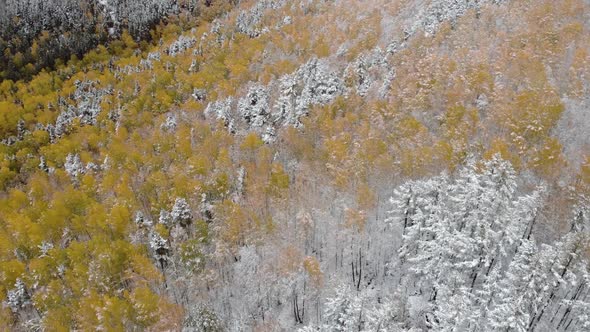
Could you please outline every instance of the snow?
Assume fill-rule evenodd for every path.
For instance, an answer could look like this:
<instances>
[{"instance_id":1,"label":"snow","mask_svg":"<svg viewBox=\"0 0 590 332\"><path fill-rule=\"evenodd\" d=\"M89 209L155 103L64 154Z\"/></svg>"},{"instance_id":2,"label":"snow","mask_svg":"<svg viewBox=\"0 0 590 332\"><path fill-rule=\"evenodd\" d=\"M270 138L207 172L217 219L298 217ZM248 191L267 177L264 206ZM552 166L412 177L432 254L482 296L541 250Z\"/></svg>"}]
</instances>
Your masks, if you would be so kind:
<instances>
[{"instance_id":1,"label":"snow","mask_svg":"<svg viewBox=\"0 0 590 332\"><path fill-rule=\"evenodd\" d=\"M238 101L238 113L250 127L261 127L268 122L270 115L269 98L267 89L260 85L251 86L247 95Z\"/></svg>"},{"instance_id":2,"label":"snow","mask_svg":"<svg viewBox=\"0 0 590 332\"><path fill-rule=\"evenodd\" d=\"M237 32L245 34L251 38L255 38L270 30L266 27L262 27L261 24L265 10L270 9L278 9L285 5L288 2L284 0L262 0L257 2L253 7L248 10L241 11L236 21L235 29Z\"/></svg>"},{"instance_id":3,"label":"snow","mask_svg":"<svg viewBox=\"0 0 590 332\"><path fill-rule=\"evenodd\" d=\"M171 44L165 52L171 56L176 56L179 54L184 53L187 49L191 48L196 44L196 40L194 37L190 37L182 35L179 38Z\"/></svg>"},{"instance_id":4,"label":"snow","mask_svg":"<svg viewBox=\"0 0 590 332\"><path fill-rule=\"evenodd\" d=\"M233 100L231 97L223 100L213 102L208 104L204 112L205 115L217 119L222 120L224 124L230 132L235 132L235 126L234 121L231 115L232 111L232 106Z\"/></svg>"},{"instance_id":5,"label":"snow","mask_svg":"<svg viewBox=\"0 0 590 332\"><path fill-rule=\"evenodd\" d=\"M66 133L67 133L73 122L77 117L82 125L96 125L97 116L101 112L101 108L100 104L104 96L114 93L112 87L98 88L99 83L96 81L76 81L75 84L76 89L70 97L73 104L60 97L58 103L59 108L61 111L57 118L55 124L49 124L45 127L50 136L52 142Z\"/></svg>"},{"instance_id":6,"label":"snow","mask_svg":"<svg viewBox=\"0 0 590 332\"><path fill-rule=\"evenodd\" d=\"M196 87L193 91L192 96L194 99L201 102L206 100L207 96L206 90L202 89L196 89Z\"/></svg>"},{"instance_id":7,"label":"snow","mask_svg":"<svg viewBox=\"0 0 590 332\"><path fill-rule=\"evenodd\" d=\"M167 113L165 122L161 125L161 129L168 132L172 132L176 129L177 125L177 120L176 115L172 114L168 114Z\"/></svg>"},{"instance_id":8,"label":"snow","mask_svg":"<svg viewBox=\"0 0 590 332\"><path fill-rule=\"evenodd\" d=\"M172 224L172 218L170 214L171 213L164 209L163 208L160 212L158 221L159 223L167 226L171 226Z\"/></svg>"},{"instance_id":9,"label":"snow","mask_svg":"<svg viewBox=\"0 0 590 332\"><path fill-rule=\"evenodd\" d=\"M169 259L169 255L170 247L168 241L155 231L151 231L150 234L149 246L153 253L154 259L159 262L161 269L165 268L168 263Z\"/></svg>"},{"instance_id":10,"label":"snow","mask_svg":"<svg viewBox=\"0 0 590 332\"><path fill-rule=\"evenodd\" d=\"M590 148L590 122L590 98L585 98L580 100L576 100L565 98L564 101L565 109L553 133L559 140L563 147L565 156L570 164L576 169L585 161L584 156L580 151L584 151Z\"/></svg>"},{"instance_id":11,"label":"snow","mask_svg":"<svg viewBox=\"0 0 590 332\"><path fill-rule=\"evenodd\" d=\"M72 178L76 178L78 175L86 173L85 172L85 168L82 163L78 154L68 154L66 158L66 160L64 166L66 173L70 175Z\"/></svg>"},{"instance_id":12,"label":"snow","mask_svg":"<svg viewBox=\"0 0 590 332\"><path fill-rule=\"evenodd\" d=\"M174 205L170 214L171 217L174 222L184 227L191 223L193 217L189 206L185 198L176 198Z\"/></svg>"},{"instance_id":13,"label":"snow","mask_svg":"<svg viewBox=\"0 0 590 332\"><path fill-rule=\"evenodd\" d=\"M49 251L54 247L52 243L44 241L38 247L40 251L40 256L38 257L47 257Z\"/></svg>"},{"instance_id":14,"label":"snow","mask_svg":"<svg viewBox=\"0 0 590 332\"><path fill-rule=\"evenodd\" d=\"M26 287L22 279L18 278L15 283L14 288L7 291L7 296L6 303L13 313L16 313L30 303L29 295L26 290Z\"/></svg>"},{"instance_id":15,"label":"snow","mask_svg":"<svg viewBox=\"0 0 590 332\"><path fill-rule=\"evenodd\" d=\"M233 100L229 98L209 103L205 111L206 116L222 120L232 133L242 122L248 130L258 130L263 136L266 143L274 141L276 130L283 126L293 126L297 127L301 125L300 118L306 115L312 105L323 105L332 101L338 96L344 93L345 89L343 81L337 73L331 70L324 60L313 59L300 67L296 72L282 76L278 81L272 82L266 86L255 84L250 86L246 95L238 100L237 108L233 108ZM271 103L274 98L276 102Z\"/></svg>"},{"instance_id":16,"label":"snow","mask_svg":"<svg viewBox=\"0 0 590 332\"><path fill-rule=\"evenodd\" d=\"M135 224L139 226L137 227L144 227L142 228L150 227L152 224L151 220L150 220L146 217L144 215L142 211L138 211L135 213L134 222Z\"/></svg>"}]
</instances>

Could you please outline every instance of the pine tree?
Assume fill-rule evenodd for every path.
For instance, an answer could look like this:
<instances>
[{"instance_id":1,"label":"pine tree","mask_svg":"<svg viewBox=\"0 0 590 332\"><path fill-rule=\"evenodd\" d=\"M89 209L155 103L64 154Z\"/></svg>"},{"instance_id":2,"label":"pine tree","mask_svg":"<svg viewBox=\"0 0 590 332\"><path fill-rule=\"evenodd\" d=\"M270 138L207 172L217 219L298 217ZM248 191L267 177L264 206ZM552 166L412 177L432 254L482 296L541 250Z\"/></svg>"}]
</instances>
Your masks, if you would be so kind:
<instances>
[{"instance_id":1,"label":"pine tree","mask_svg":"<svg viewBox=\"0 0 590 332\"><path fill-rule=\"evenodd\" d=\"M183 227L186 227L192 223L193 218L191 209L187 202L184 198L176 198L175 202L170 215L174 223L176 223Z\"/></svg>"},{"instance_id":2,"label":"pine tree","mask_svg":"<svg viewBox=\"0 0 590 332\"><path fill-rule=\"evenodd\" d=\"M85 172L85 170L78 154L68 154L64 165L65 170L72 178L76 178L77 177Z\"/></svg>"},{"instance_id":3,"label":"pine tree","mask_svg":"<svg viewBox=\"0 0 590 332\"><path fill-rule=\"evenodd\" d=\"M365 300L363 297L357 295L353 290L341 284L336 290L336 294L332 297L327 299L325 304L324 321L325 322L322 326L322 330L327 331L340 331L344 332L351 331L363 331L367 313L367 309L364 308Z\"/></svg>"},{"instance_id":4,"label":"pine tree","mask_svg":"<svg viewBox=\"0 0 590 332\"><path fill-rule=\"evenodd\" d=\"M30 296L22 279L18 278L15 283L14 288L7 291L6 305L15 313L22 309L30 303Z\"/></svg>"},{"instance_id":5,"label":"pine tree","mask_svg":"<svg viewBox=\"0 0 590 332\"><path fill-rule=\"evenodd\" d=\"M149 246L153 253L153 257L159 264L161 269L163 270L167 267L170 257L170 247L168 241L155 231L152 231L150 234Z\"/></svg>"}]
</instances>

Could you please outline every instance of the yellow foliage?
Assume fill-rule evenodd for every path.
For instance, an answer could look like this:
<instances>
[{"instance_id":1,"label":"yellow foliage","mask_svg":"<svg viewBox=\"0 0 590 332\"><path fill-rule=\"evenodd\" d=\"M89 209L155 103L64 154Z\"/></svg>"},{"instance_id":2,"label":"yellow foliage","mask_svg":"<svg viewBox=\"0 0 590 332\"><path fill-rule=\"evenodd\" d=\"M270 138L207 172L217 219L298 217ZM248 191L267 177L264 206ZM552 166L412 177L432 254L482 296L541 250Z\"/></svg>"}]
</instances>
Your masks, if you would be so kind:
<instances>
[{"instance_id":1,"label":"yellow foliage","mask_svg":"<svg viewBox=\"0 0 590 332\"><path fill-rule=\"evenodd\" d=\"M247 152L252 153L255 151L264 144L262 140L255 132L251 132L245 136L240 146L241 149Z\"/></svg>"},{"instance_id":2,"label":"yellow foliage","mask_svg":"<svg viewBox=\"0 0 590 332\"><path fill-rule=\"evenodd\" d=\"M217 207L216 212L217 212L221 223L220 238L233 249L245 243L248 233L255 231L254 226L255 226L251 221L247 213L238 205L229 200L225 200Z\"/></svg>"},{"instance_id":3,"label":"yellow foliage","mask_svg":"<svg viewBox=\"0 0 590 332\"><path fill-rule=\"evenodd\" d=\"M113 236L124 237L125 232L129 226L131 221L131 214L127 207L122 205L115 205L110 212L108 219L108 225L109 229L113 232ZM106 222L107 220L101 221L100 219L96 221L99 223Z\"/></svg>"},{"instance_id":4,"label":"yellow foliage","mask_svg":"<svg viewBox=\"0 0 590 332\"><path fill-rule=\"evenodd\" d=\"M498 154L505 160L510 161L512 165L516 170L520 169L521 165L521 160L518 155L511 150L509 144L499 138L496 138L492 140L488 149L483 156L487 159L491 159L494 155Z\"/></svg>"},{"instance_id":5,"label":"yellow foliage","mask_svg":"<svg viewBox=\"0 0 590 332\"><path fill-rule=\"evenodd\" d=\"M147 287L143 286L144 287L139 287L133 290L130 295L130 301L133 312L131 316L138 326L145 328L151 326L159 320L159 296L155 294Z\"/></svg>"},{"instance_id":6,"label":"yellow foliage","mask_svg":"<svg viewBox=\"0 0 590 332\"><path fill-rule=\"evenodd\" d=\"M3 272L0 276L1 283L0 284L0 294L4 295L8 289L11 289L14 285L17 279L24 276L26 266L21 262L12 258L11 260L4 260L0 262L0 267Z\"/></svg>"},{"instance_id":7,"label":"yellow foliage","mask_svg":"<svg viewBox=\"0 0 590 332\"><path fill-rule=\"evenodd\" d=\"M169 211L176 197L187 197L195 209L204 196L210 220L196 222L199 235L215 240L215 255L203 255L203 260L215 260L215 265L242 246L280 238L295 207L315 208L324 189L352 199L352 207L344 212L343 226L353 233L363 231L378 202L376 187L456 168L470 152L489 158L498 153L519 171L530 169L549 181L556 180L567 166L560 142L551 134L563 111L562 97L573 99L583 97L590 61L581 1L539 2L508 34L493 27L494 16L484 7L474 29L465 29L477 19L472 11L453 24L443 22L435 36L413 35L402 49L386 58L397 74L384 97L344 95L326 104L311 107L298 128L287 126L277 130L277 141L266 144L256 132L229 133L221 121L213 124L203 111L207 104L226 97L240 97L248 81L272 84L283 75L292 73L312 57L330 57L339 68L377 46L384 48L382 15L394 15L405 5L403 0L368 13L363 4L352 1L334 12L330 2L266 11L261 25L276 27L254 39L232 30L239 11L222 18L220 43L208 22L235 2L223 0L202 7L202 17L192 21L188 15L173 15L151 32L155 42L137 42L124 30L120 38L68 61L58 59L55 70L43 70L27 81L0 81L0 139L16 136L20 119L30 131L14 144L0 145L0 298L21 277L28 284L39 283L31 299L42 316L43 329L52 331L83 330L179 330L185 313L159 290L164 280L144 239L151 230L170 240L172 249L191 247L171 236L170 228L155 221L161 208ZM44 126L55 123L63 109L75 106L76 81L95 80L99 88L112 88L113 93L102 97L96 125L83 125L78 117L66 132L51 142ZM299 246L280 247L279 273L287 274L303 272L312 287L322 287L323 275L317 257L305 256ZM63 168L69 153L79 154L83 163L108 161L104 168L89 171L72 179ZM206 35L194 48L175 56L166 55L165 49L193 26L192 37ZM577 179L579 192L590 192L590 159L586 158ZM166 113L183 114L175 131L162 130L160 126ZM133 224L133 214L140 209L155 223L150 230ZM50 33L42 33L32 46L31 55L37 58L49 41ZM11 59L24 72L35 68L26 54L17 54ZM122 70L138 67L149 51L162 57L139 72ZM309 239L314 226L310 216L305 216L298 239ZM14 321L16 315L0 307L0 322ZM206 101L191 97L193 88L206 89ZM206 262L198 273L207 272L198 280L210 280L211 266ZM48 255L41 257L40 243L54 244ZM39 170L40 155L53 171ZM243 167L246 174L243 185L238 187L239 171ZM350 46L340 54L331 56L341 44ZM252 7L256 1L241 1L241 9ZM371 75L380 76L382 68L372 67ZM482 108L478 101L483 94L489 101ZM281 24L285 16L292 17L292 24ZM200 65L194 70L187 70L194 60ZM194 227L186 232L195 241ZM490 43L500 37L504 43ZM485 35L491 29L496 36Z\"/></svg>"}]
</instances>

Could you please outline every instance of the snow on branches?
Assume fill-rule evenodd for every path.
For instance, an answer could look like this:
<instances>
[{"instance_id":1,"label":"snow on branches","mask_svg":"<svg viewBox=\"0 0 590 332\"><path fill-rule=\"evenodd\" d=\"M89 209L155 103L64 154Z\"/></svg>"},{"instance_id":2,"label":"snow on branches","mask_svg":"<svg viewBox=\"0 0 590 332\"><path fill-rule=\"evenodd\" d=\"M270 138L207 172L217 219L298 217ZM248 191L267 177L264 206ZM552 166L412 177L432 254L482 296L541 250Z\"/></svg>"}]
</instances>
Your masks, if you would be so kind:
<instances>
[{"instance_id":1,"label":"snow on branches","mask_svg":"<svg viewBox=\"0 0 590 332\"><path fill-rule=\"evenodd\" d=\"M579 243L588 235L573 232L554 245L538 245L533 238L532 231L544 198L542 187L529 195L517 196L515 173L507 162L495 157L478 165L470 161L452 177L441 176L426 180L409 182L397 189L392 201L394 206L390 221L400 225L403 235L400 258L404 265L402 283L406 285L408 294L418 294L429 309L410 319L413 323L439 329L476 327L481 330L506 330L529 331L536 326L544 326L539 330L552 330L561 325L553 317L561 317L565 320L572 308L572 300L580 295L572 295L572 289L587 287L587 263L579 253ZM585 321L574 318L574 325L584 326Z\"/></svg>"},{"instance_id":2,"label":"snow on branches","mask_svg":"<svg viewBox=\"0 0 590 332\"><path fill-rule=\"evenodd\" d=\"M183 227L187 227L191 223L193 218L192 213L189 206L187 202L184 198L177 198L171 211L170 215L174 223L176 223Z\"/></svg>"},{"instance_id":3,"label":"snow on branches","mask_svg":"<svg viewBox=\"0 0 590 332\"><path fill-rule=\"evenodd\" d=\"M76 81L75 84L76 89L70 97L71 103L60 97L59 104L61 112L58 116L55 124L49 124L46 128L49 134L51 141L55 141L58 138L67 133L70 127L74 122L75 119L79 119L81 125L96 125L97 117L101 110L101 103L104 96L114 93L112 87L102 88L98 87L99 83L95 81Z\"/></svg>"},{"instance_id":4,"label":"snow on branches","mask_svg":"<svg viewBox=\"0 0 590 332\"><path fill-rule=\"evenodd\" d=\"M269 99L268 92L265 87L258 85L250 87L247 95L238 102L238 113L250 127L261 127L268 122L270 114Z\"/></svg>"},{"instance_id":5,"label":"snow on branches","mask_svg":"<svg viewBox=\"0 0 590 332\"><path fill-rule=\"evenodd\" d=\"M236 106L232 98L217 101L209 103L205 111L205 115L222 120L230 132L235 132L241 123L248 130L254 129L261 132L267 143L274 140L276 129L282 126L293 126L297 127L301 125L300 118L308 113L311 106L327 104L346 91L342 78L336 71L331 70L326 61L314 58L303 65L294 73L285 75L278 80L272 82L267 86L256 84L250 86L245 96L239 99Z\"/></svg>"},{"instance_id":6,"label":"snow on branches","mask_svg":"<svg viewBox=\"0 0 590 332\"><path fill-rule=\"evenodd\" d=\"M235 25L236 25L235 29L237 32L245 34L251 38L255 38L270 30L266 27L263 27L261 23L266 9L277 9L282 7L288 2L284 0L263 0L257 2L251 9L242 11L237 18Z\"/></svg>"},{"instance_id":7,"label":"snow on branches","mask_svg":"<svg viewBox=\"0 0 590 332\"><path fill-rule=\"evenodd\" d=\"M179 38L171 44L166 50L166 53L170 55L171 56L176 56L181 53L182 53L188 49L193 47L196 43L196 39L193 37L189 37L182 35Z\"/></svg>"}]
</instances>

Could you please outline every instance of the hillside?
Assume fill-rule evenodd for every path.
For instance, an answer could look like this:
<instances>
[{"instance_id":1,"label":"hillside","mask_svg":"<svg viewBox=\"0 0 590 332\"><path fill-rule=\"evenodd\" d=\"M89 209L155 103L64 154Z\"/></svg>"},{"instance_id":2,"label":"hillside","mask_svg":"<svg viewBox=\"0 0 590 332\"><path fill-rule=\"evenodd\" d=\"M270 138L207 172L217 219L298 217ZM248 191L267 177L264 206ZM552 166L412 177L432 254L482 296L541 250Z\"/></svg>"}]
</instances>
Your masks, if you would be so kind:
<instances>
[{"instance_id":1,"label":"hillside","mask_svg":"<svg viewBox=\"0 0 590 332\"><path fill-rule=\"evenodd\" d=\"M0 329L11 331L542 331L590 331L589 269L590 179L590 3L586 0L347 0L149 1L133 8L128 1L82 1L102 10L94 15L64 4L50 30L18 18L27 1L16 1L0 20L4 28L0 48L23 38L24 63L11 49L3 53L0 103ZM41 60L34 49L39 37L46 41L43 47L59 50ZM30 18L44 17L41 2L34 2L40 11L29 10ZM70 44L46 36L73 36Z\"/></svg>"}]
</instances>

